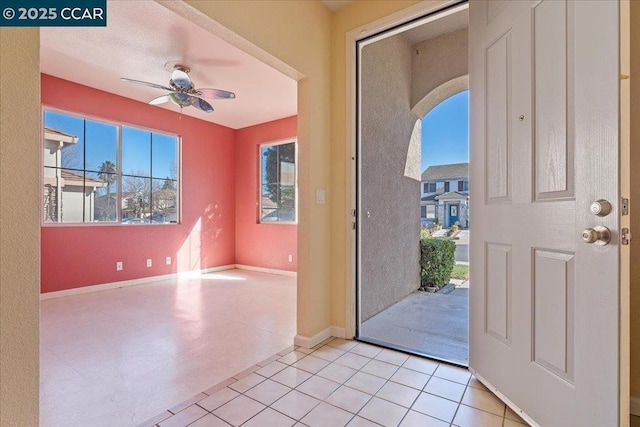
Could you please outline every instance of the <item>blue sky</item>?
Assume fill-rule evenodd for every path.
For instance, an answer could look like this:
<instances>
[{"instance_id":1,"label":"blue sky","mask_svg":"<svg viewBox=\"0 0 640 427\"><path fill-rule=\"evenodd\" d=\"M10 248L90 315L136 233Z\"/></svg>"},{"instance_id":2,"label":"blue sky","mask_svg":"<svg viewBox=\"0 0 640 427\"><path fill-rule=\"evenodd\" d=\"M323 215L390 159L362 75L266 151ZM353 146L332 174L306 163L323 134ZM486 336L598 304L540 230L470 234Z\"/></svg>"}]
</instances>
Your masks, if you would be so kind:
<instances>
[{"instance_id":1,"label":"blue sky","mask_svg":"<svg viewBox=\"0 0 640 427\"><path fill-rule=\"evenodd\" d=\"M464 91L447 99L432 109L422 120L422 172L430 165L435 165L468 162L468 91Z\"/></svg>"},{"instance_id":2,"label":"blue sky","mask_svg":"<svg viewBox=\"0 0 640 427\"><path fill-rule=\"evenodd\" d=\"M85 149L85 144L83 119L57 112L45 111L45 126L71 134L80 138L74 149L67 148L63 152L63 160L66 154L73 156L72 163L67 166L83 170L82 153L86 149L84 169L97 172L104 161L117 162L117 127L109 124L86 119L86 138L89 142ZM175 137L157 133L153 134L153 161L152 163L150 146L151 135L149 131L123 126L122 131L122 151L123 173L136 173L143 172L143 175L148 175L153 164L153 177L158 178L170 177L177 157L177 141ZM75 150L77 154L73 155L71 150Z\"/></svg>"}]
</instances>

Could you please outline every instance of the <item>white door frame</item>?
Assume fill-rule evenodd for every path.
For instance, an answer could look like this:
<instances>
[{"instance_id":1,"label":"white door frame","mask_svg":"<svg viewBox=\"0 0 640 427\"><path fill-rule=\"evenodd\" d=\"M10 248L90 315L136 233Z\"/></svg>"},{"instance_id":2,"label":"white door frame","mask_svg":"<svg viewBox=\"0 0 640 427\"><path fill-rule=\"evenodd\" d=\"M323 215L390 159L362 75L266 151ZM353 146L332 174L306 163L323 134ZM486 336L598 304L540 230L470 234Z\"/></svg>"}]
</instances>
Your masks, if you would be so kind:
<instances>
[{"instance_id":1,"label":"white door frame","mask_svg":"<svg viewBox=\"0 0 640 427\"><path fill-rule=\"evenodd\" d=\"M441 1L434 1L422 1L412 6L347 32L346 37L346 140L345 148L346 161L346 199L347 205L345 233L347 237L347 242L345 277L346 288L345 301L345 337L349 339L355 337L356 331L356 315L357 311L356 286L356 235L353 225L355 221L354 211L357 207L356 178L358 163L356 157L357 131L357 120L356 113L358 105L356 81L357 72L356 65L356 42L401 25L404 27L387 32L386 37L440 18L442 16L433 16L411 23L410 22L429 14L433 14L448 7L462 2L459 0L449 0Z\"/></svg>"}]
</instances>

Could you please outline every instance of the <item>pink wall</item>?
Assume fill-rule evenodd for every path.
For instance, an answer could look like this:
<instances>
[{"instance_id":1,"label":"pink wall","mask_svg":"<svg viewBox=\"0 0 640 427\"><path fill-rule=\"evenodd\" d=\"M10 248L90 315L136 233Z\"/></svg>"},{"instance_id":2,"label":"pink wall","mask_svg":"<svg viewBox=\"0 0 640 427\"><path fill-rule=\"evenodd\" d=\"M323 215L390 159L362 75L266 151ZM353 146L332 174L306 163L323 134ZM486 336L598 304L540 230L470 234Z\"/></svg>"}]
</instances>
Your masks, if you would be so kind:
<instances>
[{"instance_id":1,"label":"pink wall","mask_svg":"<svg viewBox=\"0 0 640 427\"><path fill-rule=\"evenodd\" d=\"M90 285L99 284L235 263L235 144L236 130L199 120L173 112L46 75L42 75L42 104L47 106L127 124L136 125L180 135L182 139L182 208L181 225L52 226L42 226L41 265L42 293ZM116 261L124 261L124 271L116 272ZM166 256L172 256L173 265L165 265ZM146 258L154 260L151 268L146 267Z\"/></svg>"},{"instance_id":2,"label":"pink wall","mask_svg":"<svg viewBox=\"0 0 640 427\"><path fill-rule=\"evenodd\" d=\"M235 255L237 264L241 264L283 270L296 271L297 261L297 226L281 224L259 224L258 219L257 207L258 197L258 156L260 144L289 138L295 138L297 134L297 118L295 116L237 130L236 141L236 250ZM288 262L288 254L293 254L293 262Z\"/></svg>"}]
</instances>

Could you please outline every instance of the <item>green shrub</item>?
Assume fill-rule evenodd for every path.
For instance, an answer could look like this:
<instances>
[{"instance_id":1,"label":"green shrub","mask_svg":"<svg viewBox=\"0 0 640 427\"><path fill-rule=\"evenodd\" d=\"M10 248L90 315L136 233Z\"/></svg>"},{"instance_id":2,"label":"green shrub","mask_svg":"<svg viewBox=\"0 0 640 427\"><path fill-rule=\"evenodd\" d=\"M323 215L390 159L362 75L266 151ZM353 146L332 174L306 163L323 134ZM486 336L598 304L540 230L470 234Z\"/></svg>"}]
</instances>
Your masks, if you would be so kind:
<instances>
[{"instance_id":1,"label":"green shrub","mask_svg":"<svg viewBox=\"0 0 640 427\"><path fill-rule=\"evenodd\" d=\"M456 245L452 240L425 238L420 240L421 256L420 262L421 272L421 287L436 287L441 288L449 282L455 262L455 251Z\"/></svg>"}]
</instances>

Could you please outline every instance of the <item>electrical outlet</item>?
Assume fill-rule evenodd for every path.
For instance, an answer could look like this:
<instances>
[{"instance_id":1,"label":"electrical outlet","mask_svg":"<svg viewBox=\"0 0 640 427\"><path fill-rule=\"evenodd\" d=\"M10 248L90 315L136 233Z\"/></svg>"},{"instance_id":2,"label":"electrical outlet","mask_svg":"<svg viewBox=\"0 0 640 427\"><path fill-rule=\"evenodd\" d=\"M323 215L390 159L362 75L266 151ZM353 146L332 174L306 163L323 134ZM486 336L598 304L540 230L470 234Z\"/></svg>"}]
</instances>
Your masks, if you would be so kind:
<instances>
[{"instance_id":1,"label":"electrical outlet","mask_svg":"<svg viewBox=\"0 0 640 427\"><path fill-rule=\"evenodd\" d=\"M147 259L146 264L147 267L152 267L152 259Z\"/></svg>"},{"instance_id":2,"label":"electrical outlet","mask_svg":"<svg viewBox=\"0 0 640 427\"><path fill-rule=\"evenodd\" d=\"M291 262L289 263L293 262L293 258L292 254L289 254L288 257L288 262Z\"/></svg>"},{"instance_id":3,"label":"electrical outlet","mask_svg":"<svg viewBox=\"0 0 640 427\"><path fill-rule=\"evenodd\" d=\"M116 265L116 271L122 271L123 269L123 262L117 262Z\"/></svg>"},{"instance_id":4,"label":"electrical outlet","mask_svg":"<svg viewBox=\"0 0 640 427\"><path fill-rule=\"evenodd\" d=\"M166 257L166 265L171 265L172 261L171 257Z\"/></svg>"}]
</instances>

